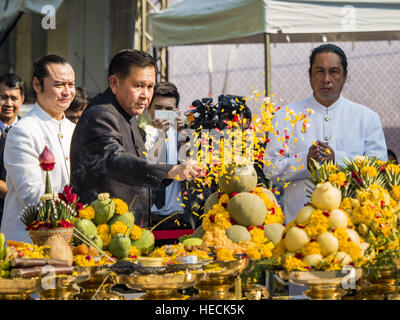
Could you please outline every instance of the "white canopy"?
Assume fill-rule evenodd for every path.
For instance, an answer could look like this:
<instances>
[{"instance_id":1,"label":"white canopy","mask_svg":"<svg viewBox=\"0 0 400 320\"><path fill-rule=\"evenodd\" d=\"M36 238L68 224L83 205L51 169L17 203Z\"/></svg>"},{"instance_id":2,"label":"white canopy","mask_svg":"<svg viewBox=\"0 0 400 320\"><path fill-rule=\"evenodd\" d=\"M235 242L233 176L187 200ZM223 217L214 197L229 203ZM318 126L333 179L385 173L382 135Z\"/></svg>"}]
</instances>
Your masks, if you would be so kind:
<instances>
[{"instance_id":1,"label":"white canopy","mask_svg":"<svg viewBox=\"0 0 400 320\"><path fill-rule=\"evenodd\" d=\"M154 47L160 47L195 44L226 43L264 43L264 34L270 34L270 42L321 42L324 35L328 41L396 40L400 39L400 1L392 0L373 1L369 0L346 1L342 0L335 1L331 0L318 1L314 0L301 1L297 0L184 0L164 10L151 13L150 20Z\"/></svg>"},{"instance_id":2,"label":"white canopy","mask_svg":"<svg viewBox=\"0 0 400 320\"><path fill-rule=\"evenodd\" d=\"M64 0L0 0L0 31L5 30L18 16L22 12L32 12L36 13L43 14L42 10L46 9L46 6L52 6L56 11L63 1Z\"/></svg>"}]
</instances>

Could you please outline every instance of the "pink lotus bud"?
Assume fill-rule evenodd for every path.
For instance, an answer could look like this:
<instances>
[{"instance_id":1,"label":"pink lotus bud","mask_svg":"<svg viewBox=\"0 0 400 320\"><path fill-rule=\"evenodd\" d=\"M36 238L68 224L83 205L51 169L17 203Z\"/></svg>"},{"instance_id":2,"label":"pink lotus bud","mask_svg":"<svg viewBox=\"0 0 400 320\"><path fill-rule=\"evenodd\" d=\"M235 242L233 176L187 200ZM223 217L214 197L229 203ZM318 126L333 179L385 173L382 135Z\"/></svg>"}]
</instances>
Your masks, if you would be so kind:
<instances>
[{"instance_id":1,"label":"pink lotus bud","mask_svg":"<svg viewBox=\"0 0 400 320\"><path fill-rule=\"evenodd\" d=\"M48 145L46 145L43 150L39 157L39 159L40 167L45 171L52 171L54 168L55 162L55 158L53 154L47 146Z\"/></svg>"}]
</instances>

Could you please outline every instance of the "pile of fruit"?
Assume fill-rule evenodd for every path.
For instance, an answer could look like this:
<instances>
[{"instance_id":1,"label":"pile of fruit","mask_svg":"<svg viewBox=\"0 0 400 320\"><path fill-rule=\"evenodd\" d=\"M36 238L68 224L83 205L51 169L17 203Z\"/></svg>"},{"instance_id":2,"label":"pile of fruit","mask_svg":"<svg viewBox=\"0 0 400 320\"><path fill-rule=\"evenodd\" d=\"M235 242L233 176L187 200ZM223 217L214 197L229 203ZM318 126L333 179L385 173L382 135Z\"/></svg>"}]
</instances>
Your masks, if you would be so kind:
<instances>
[{"instance_id":1,"label":"pile of fruit","mask_svg":"<svg viewBox=\"0 0 400 320\"><path fill-rule=\"evenodd\" d=\"M271 258L273 246L280 241L284 228L283 224L285 219L283 212L278 204L274 195L270 190L257 186L257 174L253 165L236 165L227 165L224 173L220 175L218 182L219 191L212 194L206 201L204 207L204 214L201 226L194 232L193 237L202 238L205 247L212 247L216 252L217 260L234 260L234 254L245 254L251 259Z\"/></svg>"},{"instance_id":2,"label":"pile of fruit","mask_svg":"<svg viewBox=\"0 0 400 320\"><path fill-rule=\"evenodd\" d=\"M143 254L147 254L153 249L154 243L154 236L152 232L141 228L134 223L134 215L129 209L126 203L120 199L111 199L108 193L101 193L96 200L79 211L79 218L73 222L76 229L74 242L77 247L74 251L75 255L75 261L79 264L92 264L87 257L96 256L95 251L107 254L118 260L130 257L137 257ZM86 247L81 244L86 244Z\"/></svg>"},{"instance_id":3,"label":"pile of fruit","mask_svg":"<svg viewBox=\"0 0 400 320\"><path fill-rule=\"evenodd\" d=\"M312 194L311 203L301 208L298 212L295 220L289 223L286 227L281 241L279 242L274 250L274 255L280 258L282 264L286 270L302 270L306 271L313 270L340 270L343 266L350 265L358 267L365 263L364 253L368 246L359 235L348 214L339 208L341 203L341 192L329 182L323 182L318 184Z\"/></svg>"}]
</instances>

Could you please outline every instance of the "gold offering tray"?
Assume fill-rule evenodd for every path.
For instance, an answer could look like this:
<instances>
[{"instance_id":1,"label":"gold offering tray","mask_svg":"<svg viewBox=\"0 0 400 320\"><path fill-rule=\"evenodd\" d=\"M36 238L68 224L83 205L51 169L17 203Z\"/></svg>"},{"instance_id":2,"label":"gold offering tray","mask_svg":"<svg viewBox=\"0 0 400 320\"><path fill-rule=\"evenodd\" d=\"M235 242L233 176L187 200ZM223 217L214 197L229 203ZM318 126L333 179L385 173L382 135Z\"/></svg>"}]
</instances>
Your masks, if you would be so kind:
<instances>
[{"instance_id":1,"label":"gold offering tray","mask_svg":"<svg viewBox=\"0 0 400 320\"><path fill-rule=\"evenodd\" d=\"M109 267L109 265L104 265L100 266L82 267L77 267L73 270L79 275L84 276L86 275L89 276L87 280L80 283L79 285L81 289L79 294L75 296L75 299L82 300L122 300L126 299L123 296L116 293L111 290L115 283L113 275L113 271Z\"/></svg>"},{"instance_id":2,"label":"gold offering tray","mask_svg":"<svg viewBox=\"0 0 400 320\"><path fill-rule=\"evenodd\" d=\"M253 261L249 259L239 259L241 260L221 261L216 261L207 265L204 271L204 277L197 283L195 287L199 292L197 296L191 298L195 300L240 300L242 297L241 290L242 292L240 275ZM211 268L216 267L215 271ZM231 291L234 286L234 292Z\"/></svg>"},{"instance_id":3,"label":"gold offering tray","mask_svg":"<svg viewBox=\"0 0 400 320\"><path fill-rule=\"evenodd\" d=\"M42 289L39 294L41 300L70 300L75 299L75 296L80 293L81 290L78 284L88 280L91 276L88 274L80 274L76 275L63 275L52 277L42 279Z\"/></svg>"},{"instance_id":4,"label":"gold offering tray","mask_svg":"<svg viewBox=\"0 0 400 320\"><path fill-rule=\"evenodd\" d=\"M143 300L178 300L185 299L184 295L180 294L177 290L193 287L203 275L203 273L180 272L180 273L146 274L117 275L113 276L116 282L120 284L124 284L129 288L141 291L146 291L145 295L140 298Z\"/></svg>"},{"instance_id":5,"label":"gold offering tray","mask_svg":"<svg viewBox=\"0 0 400 320\"><path fill-rule=\"evenodd\" d=\"M26 279L22 278L14 278L12 279L0 278L0 300L32 300L31 294L36 292L40 290L41 278L39 277L34 278L30 278Z\"/></svg>"},{"instance_id":6,"label":"gold offering tray","mask_svg":"<svg viewBox=\"0 0 400 320\"><path fill-rule=\"evenodd\" d=\"M355 290L356 281L360 279L362 274L362 268L355 268L353 274L350 270L344 271L340 270L324 271L289 271L282 270L276 272L279 277L284 280L289 281L295 284L310 287L303 293L312 300L339 300L353 285Z\"/></svg>"}]
</instances>

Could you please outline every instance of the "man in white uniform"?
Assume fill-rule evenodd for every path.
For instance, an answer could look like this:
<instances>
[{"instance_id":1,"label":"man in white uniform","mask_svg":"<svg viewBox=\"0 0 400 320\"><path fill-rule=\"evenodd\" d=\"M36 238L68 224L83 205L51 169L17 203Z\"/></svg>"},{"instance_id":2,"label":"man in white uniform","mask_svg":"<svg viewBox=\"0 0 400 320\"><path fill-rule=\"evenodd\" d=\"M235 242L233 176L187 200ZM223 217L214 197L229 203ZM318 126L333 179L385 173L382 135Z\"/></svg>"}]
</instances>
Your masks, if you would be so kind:
<instances>
[{"instance_id":1,"label":"man in white uniform","mask_svg":"<svg viewBox=\"0 0 400 320\"><path fill-rule=\"evenodd\" d=\"M295 114L304 113L309 118L309 123L300 121L293 127L287 119L288 110L281 108L277 113L273 121L274 124L278 122L274 135L270 135L271 142L266 147L266 158L272 161L272 166L265 166L265 171L267 178L273 179L275 183L282 185L289 183L284 190L284 210L287 222L294 220L299 209L310 200L306 196L306 183L308 175L308 166L312 165L311 158L320 161L333 161L339 164L345 159L351 159L358 155L376 156L383 161L387 161L387 149L379 115L365 106L355 103L345 98L340 94L347 78L347 60L343 51L338 47L331 44L325 44L314 49L310 57L310 63L309 74L313 95L306 99L289 105ZM313 113L308 112L312 109Z\"/></svg>"},{"instance_id":2,"label":"man in white uniform","mask_svg":"<svg viewBox=\"0 0 400 320\"><path fill-rule=\"evenodd\" d=\"M8 191L5 201L1 230L5 235L6 239L19 241L23 240L29 242L24 224L20 221L19 216L26 205L38 203L40 197L45 191L45 172L40 168L38 159L46 144L55 156L55 167L50 173L51 184L54 193L62 192L64 186L70 182L70 161L69 157L71 140L75 125L64 116L64 112L69 106L75 96L75 76L72 66L64 59L56 55L48 55L37 60L34 64L34 70L32 80L32 85L36 95L36 103L31 111L23 118L9 131L4 152L4 161L7 172L6 180Z\"/></svg>"}]
</instances>

